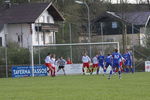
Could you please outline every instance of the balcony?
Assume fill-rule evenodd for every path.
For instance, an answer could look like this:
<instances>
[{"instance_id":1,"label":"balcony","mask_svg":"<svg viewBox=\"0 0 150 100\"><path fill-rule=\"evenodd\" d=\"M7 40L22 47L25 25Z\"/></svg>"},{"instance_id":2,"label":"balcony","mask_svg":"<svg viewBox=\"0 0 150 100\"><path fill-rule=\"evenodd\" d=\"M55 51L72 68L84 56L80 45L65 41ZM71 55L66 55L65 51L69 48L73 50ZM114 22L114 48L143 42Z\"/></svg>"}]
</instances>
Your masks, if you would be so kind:
<instances>
[{"instance_id":1,"label":"balcony","mask_svg":"<svg viewBox=\"0 0 150 100\"><path fill-rule=\"evenodd\" d=\"M59 25L58 24L46 23L36 23L35 26L35 30L39 32L58 32Z\"/></svg>"}]
</instances>

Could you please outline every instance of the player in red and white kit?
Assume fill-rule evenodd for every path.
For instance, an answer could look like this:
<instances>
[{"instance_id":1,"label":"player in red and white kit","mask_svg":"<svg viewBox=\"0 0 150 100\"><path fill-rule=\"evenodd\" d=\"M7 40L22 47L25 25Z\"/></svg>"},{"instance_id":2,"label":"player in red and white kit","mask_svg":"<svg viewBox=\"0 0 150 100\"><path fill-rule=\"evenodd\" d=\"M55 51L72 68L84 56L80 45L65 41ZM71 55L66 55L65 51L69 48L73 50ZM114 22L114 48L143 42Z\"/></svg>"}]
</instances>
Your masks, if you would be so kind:
<instances>
[{"instance_id":1,"label":"player in red and white kit","mask_svg":"<svg viewBox=\"0 0 150 100\"><path fill-rule=\"evenodd\" d=\"M98 66L98 62L99 63L97 58L98 56L97 54L94 58L93 56L92 63L93 61L92 71L91 71L93 74L93 70L96 68L97 70ZM98 72L97 73L98 75Z\"/></svg>"},{"instance_id":2,"label":"player in red and white kit","mask_svg":"<svg viewBox=\"0 0 150 100\"><path fill-rule=\"evenodd\" d=\"M91 60L89 57L85 52L84 55L82 57L82 61L83 65L82 69L83 75L85 75L85 71L84 70L85 66L89 71L90 72L91 72L90 67L89 69Z\"/></svg>"},{"instance_id":3,"label":"player in red and white kit","mask_svg":"<svg viewBox=\"0 0 150 100\"><path fill-rule=\"evenodd\" d=\"M51 76L53 76L53 73L54 71L52 67L51 60L51 54L49 52L45 59L45 64L48 68L48 72L51 71Z\"/></svg>"},{"instance_id":4,"label":"player in red and white kit","mask_svg":"<svg viewBox=\"0 0 150 100\"><path fill-rule=\"evenodd\" d=\"M54 75L55 77L56 68L55 64L56 66L56 60L55 55L56 54L51 55L51 59L50 62L52 66L53 72L51 72L53 77Z\"/></svg>"},{"instance_id":5,"label":"player in red and white kit","mask_svg":"<svg viewBox=\"0 0 150 100\"><path fill-rule=\"evenodd\" d=\"M120 63L122 73L124 71L123 66L123 65L126 60L122 57Z\"/></svg>"}]
</instances>

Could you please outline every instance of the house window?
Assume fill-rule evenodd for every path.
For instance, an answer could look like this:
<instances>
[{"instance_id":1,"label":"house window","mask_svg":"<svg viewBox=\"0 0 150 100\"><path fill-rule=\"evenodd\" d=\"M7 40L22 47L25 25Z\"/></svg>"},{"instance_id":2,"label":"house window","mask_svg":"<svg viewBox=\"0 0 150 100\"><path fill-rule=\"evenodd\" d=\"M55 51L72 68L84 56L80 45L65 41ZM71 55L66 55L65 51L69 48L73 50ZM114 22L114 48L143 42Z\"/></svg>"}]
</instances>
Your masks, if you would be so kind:
<instances>
[{"instance_id":1,"label":"house window","mask_svg":"<svg viewBox=\"0 0 150 100\"><path fill-rule=\"evenodd\" d=\"M45 16L41 16L41 22L44 23L45 21Z\"/></svg>"},{"instance_id":2,"label":"house window","mask_svg":"<svg viewBox=\"0 0 150 100\"><path fill-rule=\"evenodd\" d=\"M18 42L22 43L23 42L23 38L22 35L18 35Z\"/></svg>"},{"instance_id":3,"label":"house window","mask_svg":"<svg viewBox=\"0 0 150 100\"><path fill-rule=\"evenodd\" d=\"M39 35L37 33L36 38L37 43L38 41L38 37Z\"/></svg>"},{"instance_id":4,"label":"house window","mask_svg":"<svg viewBox=\"0 0 150 100\"><path fill-rule=\"evenodd\" d=\"M112 28L114 29L118 27L117 24L117 22L112 22Z\"/></svg>"},{"instance_id":5,"label":"house window","mask_svg":"<svg viewBox=\"0 0 150 100\"><path fill-rule=\"evenodd\" d=\"M2 46L2 37L0 37L0 46Z\"/></svg>"},{"instance_id":6,"label":"house window","mask_svg":"<svg viewBox=\"0 0 150 100\"><path fill-rule=\"evenodd\" d=\"M18 37L18 42L22 41L21 40L19 34Z\"/></svg>"},{"instance_id":7,"label":"house window","mask_svg":"<svg viewBox=\"0 0 150 100\"><path fill-rule=\"evenodd\" d=\"M45 16L43 16L43 24L45 21Z\"/></svg>"},{"instance_id":8,"label":"house window","mask_svg":"<svg viewBox=\"0 0 150 100\"><path fill-rule=\"evenodd\" d=\"M47 16L47 23L50 23L50 18L51 17Z\"/></svg>"},{"instance_id":9,"label":"house window","mask_svg":"<svg viewBox=\"0 0 150 100\"><path fill-rule=\"evenodd\" d=\"M41 35L41 41L43 41L44 40L43 35L42 33Z\"/></svg>"},{"instance_id":10,"label":"house window","mask_svg":"<svg viewBox=\"0 0 150 100\"><path fill-rule=\"evenodd\" d=\"M51 36L49 36L49 43L53 43L52 39L53 41L53 37Z\"/></svg>"}]
</instances>

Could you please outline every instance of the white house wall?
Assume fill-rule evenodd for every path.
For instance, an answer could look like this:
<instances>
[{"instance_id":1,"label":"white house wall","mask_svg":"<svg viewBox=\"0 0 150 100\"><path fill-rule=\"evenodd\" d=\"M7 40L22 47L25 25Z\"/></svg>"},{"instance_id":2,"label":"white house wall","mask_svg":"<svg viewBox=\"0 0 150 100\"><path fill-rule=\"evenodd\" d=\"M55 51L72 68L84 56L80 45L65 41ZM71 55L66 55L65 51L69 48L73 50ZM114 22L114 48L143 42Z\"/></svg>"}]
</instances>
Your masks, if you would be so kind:
<instances>
[{"instance_id":1,"label":"white house wall","mask_svg":"<svg viewBox=\"0 0 150 100\"><path fill-rule=\"evenodd\" d=\"M145 35L143 34L135 34L131 35L133 34L128 34L127 37L127 44L130 48L132 44L135 45L140 45L144 46L143 42L146 40L144 40L145 38L144 39ZM121 45L122 43L122 35L104 35L103 38L104 41L107 42L120 42ZM98 36L92 36L92 42L101 42L102 41L102 37L100 35ZM85 39L89 39L83 36L79 38L79 42L85 42Z\"/></svg>"},{"instance_id":2,"label":"white house wall","mask_svg":"<svg viewBox=\"0 0 150 100\"><path fill-rule=\"evenodd\" d=\"M32 34L31 36L31 31L30 24L9 24L7 25L8 37L8 41L12 42L16 42L22 47L30 48L28 47L30 47L32 42L31 40ZM18 36L21 36L22 34L22 42L18 42Z\"/></svg>"},{"instance_id":3,"label":"white house wall","mask_svg":"<svg viewBox=\"0 0 150 100\"><path fill-rule=\"evenodd\" d=\"M49 23L54 24L54 20L52 16L49 14L47 10L43 12L35 22L36 23ZM36 32L34 28L33 32L34 30L33 35L33 45L44 45L43 36L43 32ZM45 32L45 44L51 44L56 42L55 32Z\"/></svg>"},{"instance_id":4,"label":"white house wall","mask_svg":"<svg viewBox=\"0 0 150 100\"><path fill-rule=\"evenodd\" d=\"M33 34L33 45L44 45L44 40L43 40L43 32L35 32L35 34ZM52 44L52 43L55 43L55 39L56 37L55 37L55 32L45 32L45 44ZM39 35L38 35L39 34ZM39 37L38 37L39 36Z\"/></svg>"},{"instance_id":5,"label":"white house wall","mask_svg":"<svg viewBox=\"0 0 150 100\"><path fill-rule=\"evenodd\" d=\"M32 45L30 44L35 45L39 45L37 44L43 45L44 43L42 39L42 37L43 33L41 32L38 33L38 32L35 31L35 25L34 23L32 24L7 24L6 27L5 33L8 33L7 40L8 38L8 42L16 42L22 47L28 48ZM53 23L54 25L54 20L52 16L49 14L47 10L43 12L35 22L38 23ZM56 39L55 41L56 36L55 38L55 32L46 32L45 35L45 42L46 44L55 43ZM18 42L18 36L21 36L22 34L22 40L23 38L22 42ZM37 37L38 35L39 34L39 43ZM1 36L2 36L1 32L0 35ZM4 41L3 43L5 44ZM48 20L49 18L49 22Z\"/></svg>"},{"instance_id":6,"label":"white house wall","mask_svg":"<svg viewBox=\"0 0 150 100\"><path fill-rule=\"evenodd\" d=\"M49 14L47 10L43 12L35 22L38 23L54 23L54 21L53 17ZM48 20L49 18L49 22Z\"/></svg>"},{"instance_id":7,"label":"white house wall","mask_svg":"<svg viewBox=\"0 0 150 100\"><path fill-rule=\"evenodd\" d=\"M5 46L5 38L4 29L0 30L0 36L2 39L2 46Z\"/></svg>"}]
</instances>

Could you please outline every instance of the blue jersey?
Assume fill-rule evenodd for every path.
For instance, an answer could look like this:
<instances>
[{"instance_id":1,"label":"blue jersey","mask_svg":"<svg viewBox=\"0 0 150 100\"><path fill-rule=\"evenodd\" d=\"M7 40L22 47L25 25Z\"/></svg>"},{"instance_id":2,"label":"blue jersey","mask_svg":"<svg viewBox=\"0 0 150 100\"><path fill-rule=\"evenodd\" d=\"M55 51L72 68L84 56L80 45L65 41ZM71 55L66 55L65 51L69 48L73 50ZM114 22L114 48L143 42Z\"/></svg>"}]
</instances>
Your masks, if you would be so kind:
<instances>
[{"instance_id":1,"label":"blue jersey","mask_svg":"<svg viewBox=\"0 0 150 100\"><path fill-rule=\"evenodd\" d=\"M127 62L128 58L128 54L126 52L123 56L123 57Z\"/></svg>"},{"instance_id":2,"label":"blue jersey","mask_svg":"<svg viewBox=\"0 0 150 100\"><path fill-rule=\"evenodd\" d=\"M106 65L105 63L105 65L106 69L109 65L110 66L112 67L112 55L108 56L105 58Z\"/></svg>"},{"instance_id":3,"label":"blue jersey","mask_svg":"<svg viewBox=\"0 0 150 100\"><path fill-rule=\"evenodd\" d=\"M125 59L126 60L125 63L126 66L132 66L132 56L130 52L128 52L123 55L123 56Z\"/></svg>"},{"instance_id":4,"label":"blue jersey","mask_svg":"<svg viewBox=\"0 0 150 100\"><path fill-rule=\"evenodd\" d=\"M132 56L130 52L128 52L123 55L123 56L126 61L131 61L132 60Z\"/></svg>"},{"instance_id":5,"label":"blue jersey","mask_svg":"<svg viewBox=\"0 0 150 100\"><path fill-rule=\"evenodd\" d=\"M103 64L104 62L104 56L100 55L101 56L97 56L99 57L97 58L100 64Z\"/></svg>"},{"instance_id":6,"label":"blue jersey","mask_svg":"<svg viewBox=\"0 0 150 100\"><path fill-rule=\"evenodd\" d=\"M112 63L112 56L110 56L112 55L108 56L105 58L105 62L108 63Z\"/></svg>"},{"instance_id":7,"label":"blue jersey","mask_svg":"<svg viewBox=\"0 0 150 100\"><path fill-rule=\"evenodd\" d=\"M128 52L128 60L131 61L132 60L132 56L131 52Z\"/></svg>"},{"instance_id":8,"label":"blue jersey","mask_svg":"<svg viewBox=\"0 0 150 100\"><path fill-rule=\"evenodd\" d=\"M113 59L113 63L119 63L122 58L121 54L119 53L114 52L112 55Z\"/></svg>"}]
</instances>

